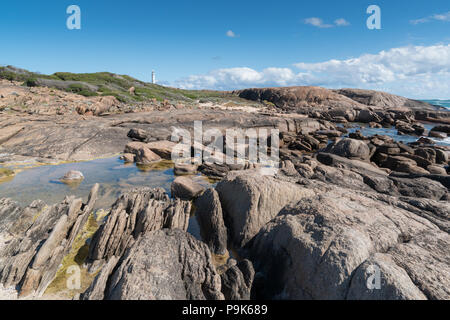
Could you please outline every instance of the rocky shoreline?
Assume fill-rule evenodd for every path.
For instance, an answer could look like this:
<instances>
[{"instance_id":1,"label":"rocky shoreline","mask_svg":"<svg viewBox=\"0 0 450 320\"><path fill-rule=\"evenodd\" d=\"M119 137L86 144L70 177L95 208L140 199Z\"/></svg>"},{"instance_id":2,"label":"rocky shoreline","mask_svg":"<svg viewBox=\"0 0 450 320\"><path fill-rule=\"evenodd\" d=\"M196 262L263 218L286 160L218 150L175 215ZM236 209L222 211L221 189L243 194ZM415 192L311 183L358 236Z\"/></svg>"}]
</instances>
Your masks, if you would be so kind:
<instances>
[{"instance_id":1,"label":"rocky shoreline","mask_svg":"<svg viewBox=\"0 0 450 320\"><path fill-rule=\"evenodd\" d=\"M255 299L327 299L446 300L450 298L450 204L449 147L435 142L450 136L450 113L431 105L379 92L348 89L336 90L309 87L250 89L232 93L261 104L259 109L240 107L234 110L222 104L160 110L87 116L78 114L53 116L15 113L6 115L0 121L0 149L4 166L17 160L54 161L84 160L121 153L124 161L145 165L169 160L175 144L169 140L174 127L193 132L193 121L202 120L204 128L278 129L280 141L280 168L275 176L262 175L262 167L247 163L237 165L204 163L192 165L175 165L176 180L172 183L171 197L161 188L135 188L123 193L110 208L104 208L104 217L94 210L99 186L95 185L86 201L69 196L59 204L50 205L38 200L23 209L9 199L0 199L0 284L5 290L6 299L15 291L19 298L112 299L242 300ZM400 135L417 136L416 141L404 143L382 134L366 136L360 131L349 131L357 124L364 123L373 128L394 127ZM66 289L64 285L71 274L63 274L71 262L79 267L82 280L78 289ZM209 189L197 184L192 175L200 172L218 183ZM201 239L197 239L187 232L192 213L200 226ZM438 122L429 133L422 124L423 120Z\"/></svg>"}]
</instances>

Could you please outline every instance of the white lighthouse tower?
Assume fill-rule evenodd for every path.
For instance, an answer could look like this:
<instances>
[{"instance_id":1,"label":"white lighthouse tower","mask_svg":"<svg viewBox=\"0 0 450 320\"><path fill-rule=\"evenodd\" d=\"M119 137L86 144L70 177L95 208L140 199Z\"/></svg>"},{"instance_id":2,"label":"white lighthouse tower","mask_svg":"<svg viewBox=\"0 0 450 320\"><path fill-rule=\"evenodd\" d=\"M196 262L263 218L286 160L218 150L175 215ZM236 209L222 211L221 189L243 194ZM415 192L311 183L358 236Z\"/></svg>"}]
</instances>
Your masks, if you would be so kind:
<instances>
[{"instance_id":1,"label":"white lighthouse tower","mask_svg":"<svg viewBox=\"0 0 450 320\"><path fill-rule=\"evenodd\" d=\"M153 69L152 74L152 84L155 84L156 82L155 72Z\"/></svg>"}]
</instances>

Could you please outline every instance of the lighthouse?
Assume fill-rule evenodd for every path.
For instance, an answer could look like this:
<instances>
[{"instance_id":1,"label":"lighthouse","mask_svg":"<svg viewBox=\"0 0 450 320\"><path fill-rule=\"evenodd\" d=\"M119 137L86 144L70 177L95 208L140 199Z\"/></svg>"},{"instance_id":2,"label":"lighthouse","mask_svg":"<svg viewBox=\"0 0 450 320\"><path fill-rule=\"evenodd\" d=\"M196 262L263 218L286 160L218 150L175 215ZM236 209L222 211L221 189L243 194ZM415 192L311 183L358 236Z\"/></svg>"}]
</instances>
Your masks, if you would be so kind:
<instances>
[{"instance_id":1,"label":"lighthouse","mask_svg":"<svg viewBox=\"0 0 450 320\"><path fill-rule=\"evenodd\" d=\"M156 82L155 71L152 71L152 84L155 84Z\"/></svg>"}]
</instances>

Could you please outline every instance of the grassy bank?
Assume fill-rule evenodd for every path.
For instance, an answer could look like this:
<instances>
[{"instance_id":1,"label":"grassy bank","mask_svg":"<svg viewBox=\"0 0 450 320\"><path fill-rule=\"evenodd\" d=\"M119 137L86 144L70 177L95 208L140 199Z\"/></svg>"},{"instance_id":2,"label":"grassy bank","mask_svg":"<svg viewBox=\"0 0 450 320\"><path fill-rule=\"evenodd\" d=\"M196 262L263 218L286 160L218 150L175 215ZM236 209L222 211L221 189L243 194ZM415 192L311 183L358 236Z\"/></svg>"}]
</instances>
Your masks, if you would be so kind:
<instances>
[{"instance_id":1,"label":"grassy bank","mask_svg":"<svg viewBox=\"0 0 450 320\"><path fill-rule=\"evenodd\" d=\"M218 91L200 90L185 90L148 83L139 80L126 75L119 75L107 72L89 73L78 73L58 72L51 75L46 75L17 68L10 66L5 67L0 67L0 79L22 82L24 86L35 87L49 87L86 96L115 96L119 101L130 103L150 100L155 99L159 101L168 100L184 101L188 102L201 99L218 98L227 96L227 93ZM135 88L134 95L128 91L131 87Z\"/></svg>"}]
</instances>

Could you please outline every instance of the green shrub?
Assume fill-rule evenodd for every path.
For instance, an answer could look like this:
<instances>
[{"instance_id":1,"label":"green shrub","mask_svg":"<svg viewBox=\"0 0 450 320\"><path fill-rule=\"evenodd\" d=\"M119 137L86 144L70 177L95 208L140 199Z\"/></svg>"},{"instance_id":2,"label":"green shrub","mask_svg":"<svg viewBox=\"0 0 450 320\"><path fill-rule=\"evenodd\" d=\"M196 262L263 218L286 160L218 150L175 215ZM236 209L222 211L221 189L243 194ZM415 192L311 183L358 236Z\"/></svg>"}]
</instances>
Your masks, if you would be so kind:
<instances>
[{"instance_id":1,"label":"green shrub","mask_svg":"<svg viewBox=\"0 0 450 320\"><path fill-rule=\"evenodd\" d=\"M86 87L81 84L71 84L66 90L73 93L81 95L87 97L93 96L97 96L98 94L95 92Z\"/></svg>"},{"instance_id":2,"label":"green shrub","mask_svg":"<svg viewBox=\"0 0 450 320\"><path fill-rule=\"evenodd\" d=\"M30 78L26 80L24 84L28 87L35 87L39 84L37 84L37 79L33 78Z\"/></svg>"}]
</instances>

